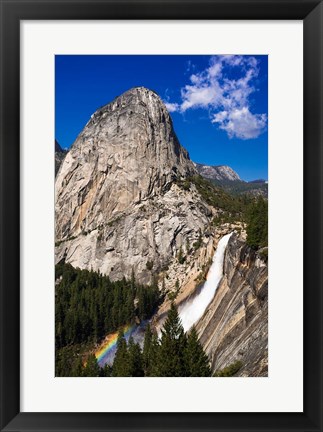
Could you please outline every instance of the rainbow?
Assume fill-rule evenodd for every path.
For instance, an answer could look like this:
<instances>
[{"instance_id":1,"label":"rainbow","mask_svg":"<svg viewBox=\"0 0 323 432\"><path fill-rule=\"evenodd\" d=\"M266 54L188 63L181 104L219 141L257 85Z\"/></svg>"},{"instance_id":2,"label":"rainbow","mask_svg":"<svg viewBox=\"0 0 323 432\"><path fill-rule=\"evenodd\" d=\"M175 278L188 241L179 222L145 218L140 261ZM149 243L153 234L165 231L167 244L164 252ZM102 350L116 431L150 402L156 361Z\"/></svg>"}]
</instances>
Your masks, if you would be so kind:
<instances>
[{"instance_id":1,"label":"rainbow","mask_svg":"<svg viewBox=\"0 0 323 432\"><path fill-rule=\"evenodd\" d=\"M111 353L116 348L118 337L119 331L107 335L102 343L95 353L95 356L99 364L100 363L101 363L103 359ZM128 340L135 329L137 325L125 325L122 329L122 330L127 341Z\"/></svg>"}]
</instances>

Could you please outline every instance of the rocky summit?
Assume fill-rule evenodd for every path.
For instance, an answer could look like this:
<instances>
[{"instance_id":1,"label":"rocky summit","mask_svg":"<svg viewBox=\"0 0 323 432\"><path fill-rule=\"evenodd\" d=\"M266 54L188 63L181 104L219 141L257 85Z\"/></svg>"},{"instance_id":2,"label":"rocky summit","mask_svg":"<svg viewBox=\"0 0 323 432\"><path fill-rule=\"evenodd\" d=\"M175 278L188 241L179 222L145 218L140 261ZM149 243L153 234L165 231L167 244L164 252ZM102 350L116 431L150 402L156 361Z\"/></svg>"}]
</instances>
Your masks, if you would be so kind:
<instances>
[{"instance_id":1,"label":"rocky summit","mask_svg":"<svg viewBox=\"0 0 323 432\"><path fill-rule=\"evenodd\" d=\"M184 190L177 186L177 182L197 173L186 150L181 146L174 131L171 119L164 104L156 93L143 87L131 89L94 113L64 159L56 179L55 187L56 199L56 262L60 261L63 257L75 267L92 268L108 275L114 280L130 276L133 270L139 281L149 282L152 267L155 272L167 266L185 244L195 242L210 221L212 210L201 198L196 189Z\"/></svg>"},{"instance_id":2,"label":"rocky summit","mask_svg":"<svg viewBox=\"0 0 323 432\"><path fill-rule=\"evenodd\" d=\"M221 165L213 166L196 163L194 163L195 166L199 174L208 179L222 181L241 181L241 180L238 174L230 167L225 165Z\"/></svg>"}]
</instances>

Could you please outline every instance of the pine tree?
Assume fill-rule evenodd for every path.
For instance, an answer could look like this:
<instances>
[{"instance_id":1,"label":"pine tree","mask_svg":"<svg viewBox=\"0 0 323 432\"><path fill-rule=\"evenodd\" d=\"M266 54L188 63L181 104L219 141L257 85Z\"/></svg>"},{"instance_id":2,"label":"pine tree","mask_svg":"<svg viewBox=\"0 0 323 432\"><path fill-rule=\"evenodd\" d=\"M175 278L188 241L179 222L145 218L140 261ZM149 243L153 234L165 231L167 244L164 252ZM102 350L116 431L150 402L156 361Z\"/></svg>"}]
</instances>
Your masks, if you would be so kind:
<instances>
[{"instance_id":1,"label":"pine tree","mask_svg":"<svg viewBox=\"0 0 323 432\"><path fill-rule=\"evenodd\" d=\"M184 351L185 365L187 376L196 377L207 377L211 376L211 372L209 364L209 360L207 356L203 350L202 346L198 340L198 336L194 325L188 336L187 340L187 344Z\"/></svg>"},{"instance_id":2,"label":"pine tree","mask_svg":"<svg viewBox=\"0 0 323 432\"><path fill-rule=\"evenodd\" d=\"M190 250L190 245L188 237L186 240L186 253L189 254Z\"/></svg>"},{"instance_id":3,"label":"pine tree","mask_svg":"<svg viewBox=\"0 0 323 432\"><path fill-rule=\"evenodd\" d=\"M120 331L118 336L117 345L117 349L112 369L112 376L116 376L120 377L125 376L131 376L130 373L130 369L129 356L127 348L127 344L122 331Z\"/></svg>"},{"instance_id":4,"label":"pine tree","mask_svg":"<svg viewBox=\"0 0 323 432\"><path fill-rule=\"evenodd\" d=\"M135 275L134 270L132 267L131 276L131 288L134 292L135 290Z\"/></svg>"},{"instance_id":5,"label":"pine tree","mask_svg":"<svg viewBox=\"0 0 323 432\"><path fill-rule=\"evenodd\" d=\"M135 295L134 290L132 282L131 285L128 290L126 304L126 320L127 322L131 322L133 320L134 316L134 301Z\"/></svg>"},{"instance_id":6,"label":"pine tree","mask_svg":"<svg viewBox=\"0 0 323 432\"><path fill-rule=\"evenodd\" d=\"M87 360L87 363L85 367L83 372L83 376L90 377L99 377L100 375L100 368L97 362L97 360L94 354L90 354Z\"/></svg>"},{"instance_id":7,"label":"pine tree","mask_svg":"<svg viewBox=\"0 0 323 432\"><path fill-rule=\"evenodd\" d=\"M142 353L143 360L143 364L145 376L158 376L158 367L157 363L158 353L159 344L157 334L151 330L149 323L146 328L144 340L143 355Z\"/></svg>"},{"instance_id":8,"label":"pine tree","mask_svg":"<svg viewBox=\"0 0 323 432\"><path fill-rule=\"evenodd\" d=\"M74 377L82 377L84 373L84 369L83 364L82 357L83 356L79 355L75 362L73 366L71 375Z\"/></svg>"},{"instance_id":9,"label":"pine tree","mask_svg":"<svg viewBox=\"0 0 323 432\"><path fill-rule=\"evenodd\" d=\"M175 285L176 293L178 293L180 288L180 284L178 279L176 279Z\"/></svg>"},{"instance_id":10,"label":"pine tree","mask_svg":"<svg viewBox=\"0 0 323 432\"><path fill-rule=\"evenodd\" d=\"M158 376L169 376L174 377L185 376L184 351L186 344L186 338L182 324L176 307L173 302L163 327L160 345L160 349L158 351L158 357L157 361L158 365L158 371L157 369Z\"/></svg>"},{"instance_id":11,"label":"pine tree","mask_svg":"<svg viewBox=\"0 0 323 432\"><path fill-rule=\"evenodd\" d=\"M149 367L150 359L150 353L152 345L152 336L153 336L149 322L146 328L144 337L143 356L143 365L145 373L146 374Z\"/></svg>"},{"instance_id":12,"label":"pine tree","mask_svg":"<svg viewBox=\"0 0 323 432\"><path fill-rule=\"evenodd\" d=\"M252 248L257 249L268 245L268 202L261 197L257 201L252 203L248 209L247 218L247 242Z\"/></svg>"},{"instance_id":13,"label":"pine tree","mask_svg":"<svg viewBox=\"0 0 323 432\"><path fill-rule=\"evenodd\" d=\"M101 368L100 372L100 376L103 377L111 377L112 371L112 367L110 366L107 363Z\"/></svg>"},{"instance_id":14,"label":"pine tree","mask_svg":"<svg viewBox=\"0 0 323 432\"><path fill-rule=\"evenodd\" d=\"M183 253L183 249L181 245L179 251L178 256L178 260L179 264L183 264L185 262L185 258Z\"/></svg>"},{"instance_id":15,"label":"pine tree","mask_svg":"<svg viewBox=\"0 0 323 432\"><path fill-rule=\"evenodd\" d=\"M140 347L137 343L135 343L132 337L129 340L128 348L129 358L130 375L133 377L140 377L144 376L143 362L142 355Z\"/></svg>"},{"instance_id":16,"label":"pine tree","mask_svg":"<svg viewBox=\"0 0 323 432\"><path fill-rule=\"evenodd\" d=\"M147 376L154 377L161 376L159 370L158 360L159 352L160 345L158 337L156 332L152 333L152 337L149 354L149 361L147 369L145 375Z\"/></svg>"}]
</instances>

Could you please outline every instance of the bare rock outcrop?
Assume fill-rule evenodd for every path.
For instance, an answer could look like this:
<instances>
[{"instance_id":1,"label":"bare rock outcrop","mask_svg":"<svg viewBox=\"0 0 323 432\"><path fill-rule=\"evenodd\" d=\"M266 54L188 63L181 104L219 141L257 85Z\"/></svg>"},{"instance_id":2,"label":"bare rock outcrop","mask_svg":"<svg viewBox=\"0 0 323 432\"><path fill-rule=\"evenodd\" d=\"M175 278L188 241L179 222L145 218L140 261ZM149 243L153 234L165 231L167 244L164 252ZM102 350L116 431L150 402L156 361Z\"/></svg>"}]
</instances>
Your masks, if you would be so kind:
<instances>
[{"instance_id":1,"label":"bare rock outcrop","mask_svg":"<svg viewBox=\"0 0 323 432\"><path fill-rule=\"evenodd\" d=\"M74 266L82 268L92 268L108 275L114 280L130 276L133 269L139 281L149 282L152 270L157 273L171 262L182 246L194 243L209 224L214 211L201 198L194 186L185 191L177 186L176 181L194 175L196 171L187 152L180 144L175 134L167 109L157 94L140 86L128 91L94 113L66 156L58 173L55 186L56 202L56 262L64 258Z\"/></svg>"},{"instance_id":2,"label":"bare rock outcrop","mask_svg":"<svg viewBox=\"0 0 323 432\"><path fill-rule=\"evenodd\" d=\"M194 163L195 166L200 175L208 179L222 181L242 181L239 176L231 167L224 165L219 165L213 166L196 163Z\"/></svg>"},{"instance_id":3,"label":"bare rock outcrop","mask_svg":"<svg viewBox=\"0 0 323 432\"><path fill-rule=\"evenodd\" d=\"M235 376L268 376L268 270L266 262L255 252L250 248L234 234L228 243L224 263L224 276L210 305L204 315L198 323L197 328L202 345L210 357L213 371L220 370L240 360L242 366Z\"/></svg>"},{"instance_id":4,"label":"bare rock outcrop","mask_svg":"<svg viewBox=\"0 0 323 432\"><path fill-rule=\"evenodd\" d=\"M56 176L59 170L60 166L66 155L67 151L62 149L57 140L55 140L55 176Z\"/></svg>"}]
</instances>

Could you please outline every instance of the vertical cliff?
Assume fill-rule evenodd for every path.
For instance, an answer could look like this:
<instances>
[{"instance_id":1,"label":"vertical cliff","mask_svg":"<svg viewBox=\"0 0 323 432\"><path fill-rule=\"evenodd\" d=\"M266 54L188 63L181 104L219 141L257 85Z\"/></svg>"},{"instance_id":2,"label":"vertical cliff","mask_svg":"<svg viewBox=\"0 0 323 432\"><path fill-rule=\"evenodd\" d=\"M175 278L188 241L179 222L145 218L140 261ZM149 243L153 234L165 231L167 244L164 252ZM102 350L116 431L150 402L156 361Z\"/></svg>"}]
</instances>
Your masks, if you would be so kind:
<instances>
[{"instance_id":1,"label":"vertical cliff","mask_svg":"<svg viewBox=\"0 0 323 432\"><path fill-rule=\"evenodd\" d=\"M157 274L164 268L172 267L181 247L184 251L200 238L211 220L213 210L203 200L194 186L188 190L178 187L177 182L197 173L186 150L181 146L175 134L170 116L164 104L156 93L143 87L131 89L94 113L66 156L57 175L55 186L56 262L64 258L75 267L92 268L110 276L112 280L131 276L131 271L135 272L138 281L150 282L152 273ZM181 269L184 274L186 263Z\"/></svg>"}]
</instances>

